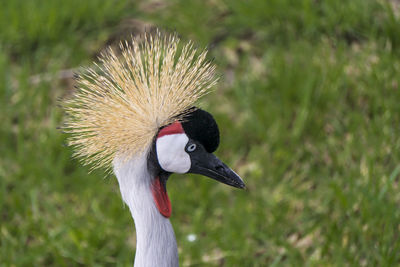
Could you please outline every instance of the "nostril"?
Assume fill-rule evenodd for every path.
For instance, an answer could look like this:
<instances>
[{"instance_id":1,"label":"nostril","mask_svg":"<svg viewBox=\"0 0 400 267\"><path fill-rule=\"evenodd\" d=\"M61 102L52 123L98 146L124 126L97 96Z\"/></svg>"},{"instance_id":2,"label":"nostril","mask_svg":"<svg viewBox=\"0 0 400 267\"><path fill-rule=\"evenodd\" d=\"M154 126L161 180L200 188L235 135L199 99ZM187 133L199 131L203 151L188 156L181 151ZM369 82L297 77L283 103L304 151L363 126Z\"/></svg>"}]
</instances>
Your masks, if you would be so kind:
<instances>
[{"instance_id":1,"label":"nostril","mask_svg":"<svg viewBox=\"0 0 400 267\"><path fill-rule=\"evenodd\" d=\"M224 166L222 165L217 165L215 168L216 170L220 172L224 170Z\"/></svg>"}]
</instances>

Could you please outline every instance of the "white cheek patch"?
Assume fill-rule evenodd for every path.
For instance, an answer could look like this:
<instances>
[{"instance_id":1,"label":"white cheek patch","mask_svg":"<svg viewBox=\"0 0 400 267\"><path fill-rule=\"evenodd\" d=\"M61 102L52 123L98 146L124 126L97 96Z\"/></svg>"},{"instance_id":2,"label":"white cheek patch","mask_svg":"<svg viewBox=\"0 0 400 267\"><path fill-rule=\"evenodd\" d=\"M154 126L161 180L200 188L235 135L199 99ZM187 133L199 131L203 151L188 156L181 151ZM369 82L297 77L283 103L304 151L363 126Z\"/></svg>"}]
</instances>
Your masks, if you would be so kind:
<instances>
[{"instance_id":1,"label":"white cheek patch","mask_svg":"<svg viewBox=\"0 0 400 267\"><path fill-rule=\"evenodd\" d=\"M188 142L189 138L184 134L172 134L170 135L165 135L157 139L156 144L156 149L158 161L162 169L169 172L180 173L187 173L191 166L191 162L190 157L186 151L185 152L185 147Z\"/></svg>"}]
</instances>

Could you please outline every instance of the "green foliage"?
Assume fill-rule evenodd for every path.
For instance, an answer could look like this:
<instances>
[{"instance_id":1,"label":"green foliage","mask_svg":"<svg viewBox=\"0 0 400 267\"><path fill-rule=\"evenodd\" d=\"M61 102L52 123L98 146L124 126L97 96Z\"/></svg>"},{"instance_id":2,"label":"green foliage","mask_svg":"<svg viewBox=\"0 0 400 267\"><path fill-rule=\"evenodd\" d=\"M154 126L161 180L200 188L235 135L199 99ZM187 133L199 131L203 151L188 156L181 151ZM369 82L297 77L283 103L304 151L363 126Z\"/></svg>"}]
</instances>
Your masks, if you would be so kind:
<instances>
[{"instance_id":1,"label":"green foliage","mask_svg":"<svg viewBox=\"0 0 400 267\"><path fill-rule=\"evenodd\" d=\"M91 265L132 265L135 244L134 229L128 208L122 204L116 179L99 172L88 174L88 170L71 157L71 150L64 145L66 136L56 129L62 122L62 112L57 105L59 99L68 96L71 90L70 81L56 79L58 71L88 64L125 18L140 18L165 29L175 30L185 39L191 38L200 44L209 46L222 77L218 87L201 104L215 115L221 130L221 146L216 153L245 179L248 189L243 191L236 190L202 177L191 175L173 175L167 185L173 208L172 220L179 244L181 266L263 266L267 265L318 266L391 266L400 264L400 209L399 177L400 173L400 104L399 8L395 1L310 1L273 0L225 1L172 1L149 7L145 2L134 5L129 1L13 1L3 2L0 13L0 263L9 266L53 265L60 266ZM32 79L39 74L49 74L53 79ZM196 238L192 241L187 237L194 234Z\"/></svg>"}]
</instances>

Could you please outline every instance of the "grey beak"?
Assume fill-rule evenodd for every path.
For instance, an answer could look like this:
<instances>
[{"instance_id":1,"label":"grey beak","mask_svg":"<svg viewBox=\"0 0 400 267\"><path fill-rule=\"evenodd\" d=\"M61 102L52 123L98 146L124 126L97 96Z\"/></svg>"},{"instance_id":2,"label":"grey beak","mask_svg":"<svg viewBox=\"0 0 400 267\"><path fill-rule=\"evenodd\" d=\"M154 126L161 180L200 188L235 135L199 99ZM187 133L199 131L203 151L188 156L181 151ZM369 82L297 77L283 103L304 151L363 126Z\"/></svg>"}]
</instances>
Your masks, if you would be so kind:
<instances>
[{"instance_id":1,"label":"grey beak","mask_svg":"<svg viewBox=\"0 0 400 267\"><path fill-rule=\"evenodd\" d=\"M245 185L242 179L230 168L219 159L215 155L211 153L207 153L206 151L200 151L190 156L192 163L189 173L200 174L211 178L228 185L238 188L245 188Z\"/></svg>"}]
</instances>

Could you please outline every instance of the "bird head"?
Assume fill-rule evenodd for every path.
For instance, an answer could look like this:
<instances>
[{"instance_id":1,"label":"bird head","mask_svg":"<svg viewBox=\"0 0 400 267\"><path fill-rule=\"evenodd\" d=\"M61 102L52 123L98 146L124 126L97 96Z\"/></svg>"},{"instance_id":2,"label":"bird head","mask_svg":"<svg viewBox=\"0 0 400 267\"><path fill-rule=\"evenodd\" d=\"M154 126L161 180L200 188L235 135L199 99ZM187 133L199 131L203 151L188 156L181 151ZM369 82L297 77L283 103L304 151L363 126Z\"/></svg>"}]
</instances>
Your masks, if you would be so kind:
<instances>
[{"instance_id":1,"label":"bird head","mask_svg":"<svg viewBox=\"0 0 400 267\"><path fill-rule=\"evenodd\" d=\"M183 45L177 35L165 35L157 31L155 34L145 34L142 38L138 37L120 44L120 50L117 54L111 47L99 57L99 63L77 74L77 88L71 99L65 101L66 120L63 129L70 135L68 144L75 148L74 155L82 159L84 164L90 164L93 169L102 167L115 172L115 161L124 166L132 159L145 155L148 165L148 170L151 175L152 192L158 208L165 217L169 217L171 211L165 185L170 173L194 173L206 176L235 187L244 188L244 184L239 176L213 154L219 144L219 130L214 118L207 112L193 107L196 101L208 92L217 82L215 75L215 66L207 58L207 50L199 50L190 42Z\"/></svg>"},{"instance_id":2,"label":"bird head","mask_svg":"<svg viewBox=\"0 0 400 267\"><path fill-rule=\"evenodd\" d=\"M193 109L183 118L182 122L177 121L163 128L159 131L155 140L155 158L153 160L157 161L159 168L167 173L191 173L203 175L211 178L228 185L239 188L244 188L245 186L241 178L230 168L217 157L213 153L217 148L219 144L219 132L217 124L211 114L201 109Z\"/></svg>"}]
</instances>

